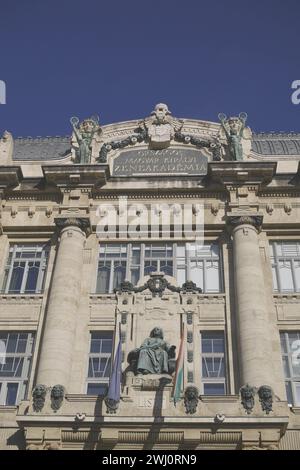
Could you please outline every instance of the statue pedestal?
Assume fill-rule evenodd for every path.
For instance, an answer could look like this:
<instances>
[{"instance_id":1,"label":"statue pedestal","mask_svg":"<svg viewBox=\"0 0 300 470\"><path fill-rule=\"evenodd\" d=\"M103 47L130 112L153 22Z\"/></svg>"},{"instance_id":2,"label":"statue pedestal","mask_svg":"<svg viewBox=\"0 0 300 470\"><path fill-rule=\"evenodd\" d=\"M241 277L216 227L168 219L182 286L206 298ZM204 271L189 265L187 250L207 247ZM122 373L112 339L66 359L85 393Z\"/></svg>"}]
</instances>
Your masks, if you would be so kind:
<instances>
[{"instance_id":1,"label":"statue pedestal","mask_svg":"<svg viewBox=\"0 0 300 470\"><path fill-rule=\"evenodd\" d=\"M146 412L150 409L155 415L160 416L162 410L168 408L172 393L173 385L173 381L172 376L165 374L158 374L134 375L133 372L128 372L126 376L126 385L123 394L123 401L133 402L138 409L142 412Z\"/></svg>"},{"instance_id":2,"label":"statue pedestal","mask_svg":"<svg viewBox=\"0 0 300 470\"><path fill-rule=\"evenodd\" d=\"M141 374L135 375L130 371L126 376L126 387L141 391L145 390L150 391L155 391L163 389L172 389L173 385L173 380L171 375L167 374L147 374L143 375Z\"/></svg>"}]
</instances>

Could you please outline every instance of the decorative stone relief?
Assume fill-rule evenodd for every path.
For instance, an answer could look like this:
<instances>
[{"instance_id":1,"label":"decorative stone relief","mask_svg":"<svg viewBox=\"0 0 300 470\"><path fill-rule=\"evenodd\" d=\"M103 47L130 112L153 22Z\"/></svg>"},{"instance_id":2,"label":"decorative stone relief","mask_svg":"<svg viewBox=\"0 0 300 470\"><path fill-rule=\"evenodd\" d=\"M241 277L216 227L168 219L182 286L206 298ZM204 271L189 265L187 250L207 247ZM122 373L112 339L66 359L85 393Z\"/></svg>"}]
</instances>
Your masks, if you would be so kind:
<instances>
[{"instance_id":1,"label":"decorative stone relief","mask_svg":"<svg viewBox=\"0 0 300 470\"><path fill-rule=\"evenodd\" d=\"M44 406L45 402L45 399L47 390L45 385L39 384L35 386L32 393L33 401L33 408L35 412L40 412Z\"/></svg>"},{"instance_id":2,"label":"decorative stone relief","mask_svg":"<svg viewBox=\"0 0 300 470\"><path fill-rule=\"evenodd\" d=\"M184 396L184 401L186 412L186 414L192 414L196 413L199 399L199 392L196 386L189 386L185 389Z\"/></svg>"},{"instance_id":3,"label":"decorative stone relief","mask_svg":"<svg viewBox=\"0 0 300 470\"><path fill-rule=\"evenodd\" d=\"M256 391L255 387L251 387L249 384L245 384L240 390L241 398L241 402L247 414L249 414L253 411L254 403L255 391Z\"/></svg>"},{"instance_id":4,"label":"decorative stone relief","mask_svg":"<svg viewBox=\"0 0 300 470\"><path fill-rule=\"evenodd\" d=\"M193 383L194 381L194 375L192 371L188 371L187 375L187 379L188 383Z\"/></svg>"},{"instance_id":5,"label":"decorative stone relief","mask_svg":"<svg viewBox=\"0 0 300 470\"><path fill-rule=\"evenodd\" d=\"M61 406L65 395L65 391L63 386L58 384L58 385L53 386L51 390L51 408L55 411L57 411Z\"/></svg>"},{"instance_id":6,"label":"decorative stone relief","mask_svg":"<svg viewBox=\"0 0 300 470\"><path fill-rule=\"evenodd\" d=\"M270 215L272 215L274 210L274 208L273 204L267 204L266 207L266 212Z\"/></svg>"},{"instance_id":7,"label":"decorative stone relief","mask_svg":"<svg viewBox=\"0 0 300 470\"><path fill-rule=\"evenodd\" d=\"M273 394L272 389L270 386L266 385L262 385L258 390L259 401L260 401L263 412L264 411L268 414L272 411L273 411L272 407L273 403Z\"/></svg>"},{"instance_id":8,"label":"decorative stone relief","mask_svg":"<svg viewBox=\"0 0 300 470\"><path fill-rule=\"evenodd\" d=\"M187 341L188 343L192 343L193 341L193 332L189 331L187 333Z\"/></svg>"},{"instance_id":9,"label":"decorative stone relief","mask_svg":"<svg viewBox=\"0 0 300 470\"><path fill-rule=\"evenodd\" d=\"M292 211L292 207L290 203L285 203L284 206L284 210L287 215L290 215Z\"/></svg>"},{"instance_id":10,"label":"decorative stone relief","mask_svg":"<svg viewBox=\"0 0 300 470\"><path fill-rule=\"evenodd\" d=\"M213 204L212 202L211 208L211 212L215 217L218 214L219 210L219 203L215 202Z\"/></svg>"},{"instance_id":11,"label":"decorative stone relief","mask_svg":"<svg viewBox=\"0 0 300 470\"><path fill-rule=\"evenodd\" d=\"M183 122L177 119L172 118L169 110L167 105L159 102L151 113L150 117L145 119L143 123L148 135L150 148L157 149L162 149L168 147L170 144L171 140L173 140L176 132L177 132L182 128Z\"/></svg>"}]
</instances>

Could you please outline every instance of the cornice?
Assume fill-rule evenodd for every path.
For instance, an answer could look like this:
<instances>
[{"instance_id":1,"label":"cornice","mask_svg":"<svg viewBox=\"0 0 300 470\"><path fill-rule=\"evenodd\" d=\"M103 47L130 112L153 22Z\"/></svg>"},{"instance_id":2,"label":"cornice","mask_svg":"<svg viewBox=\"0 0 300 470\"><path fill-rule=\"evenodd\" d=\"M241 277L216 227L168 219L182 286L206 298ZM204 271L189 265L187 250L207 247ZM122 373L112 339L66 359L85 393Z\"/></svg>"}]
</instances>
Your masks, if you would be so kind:
<instances>
[{"instance_id":1,"label":"cornice","mask_svg":"<svg viewBox=\"0 0 300 470\"><path fill-rule=\"evenodd\" d=\"M42 166L42 170L47 183L53 184L60 188L88 188L99 187L105 184L110 175L109 167L107 164L87 165L73 164L75 165L52 165Z\"/></svg>"},{"instance_id":2,"label":"cornice","mask_svg":"<svg viewBox=\"0 0 300 470\"><path fill-rule=\"evenodd\" d=\"M270 162L259 162L255 161L251 162L236 162L231 161L229 162L210 162L208 165L208 176L210 180L223 184L224 186L228 185L245 184L252 184L265 185L271 182L276 172L277 162L272 161Z\"/></svg>"},{"instance_id":3,"label":"cornice","mask_svg":"<svg viewBox=\"0 0 300 470\"><path fill-rule=\"evenodd\" d=\"M4 190L10 187L13 187L18 185L22 179L22 174L21 167L19 166L0 166L0 190Z\"/></svg>"}]
</instances>

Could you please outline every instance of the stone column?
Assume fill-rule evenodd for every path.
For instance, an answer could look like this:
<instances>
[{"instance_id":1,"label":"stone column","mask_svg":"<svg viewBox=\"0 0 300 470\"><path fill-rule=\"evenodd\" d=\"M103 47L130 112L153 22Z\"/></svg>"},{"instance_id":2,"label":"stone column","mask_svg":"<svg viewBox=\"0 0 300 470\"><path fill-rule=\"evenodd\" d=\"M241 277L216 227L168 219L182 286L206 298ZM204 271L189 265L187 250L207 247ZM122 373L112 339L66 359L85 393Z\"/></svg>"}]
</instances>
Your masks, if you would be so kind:
<instances>
[{"instance_id":1,"label":"stone column","mask_svg":"<svg viewBox=\"0 0 300 470\"><path fill-rule=\"evenodd\" d=\"M83 253L86 236L85 229L89 226L88 218L66 217L57 217L56 222L57 226L61 229L59 246L57 252L50 290L43 335L41 342L41 350L38 368L37 383L48 386L63 385L67 393L70 376L74 346L77 310L81 293L81 282L83 259Z\"/></svg>"},{"instance_id":2,"label":"stone column","mask_svg":"<svg viewBox=\"0 0 300 470\"><path fill-rule=\"evenodd\" d=\"M258 240L258 231L262 223L262 216L256 215L236 216L232 215L227 219L232 229L234 266L235 313L237 324L237 330L239 349L238 353L240 381L240 386L247 384L257 387L266 384L274 388L272 377L272 357L271 340L269 336L268 314L264 280Z\"/></svg>"}]
</instances>

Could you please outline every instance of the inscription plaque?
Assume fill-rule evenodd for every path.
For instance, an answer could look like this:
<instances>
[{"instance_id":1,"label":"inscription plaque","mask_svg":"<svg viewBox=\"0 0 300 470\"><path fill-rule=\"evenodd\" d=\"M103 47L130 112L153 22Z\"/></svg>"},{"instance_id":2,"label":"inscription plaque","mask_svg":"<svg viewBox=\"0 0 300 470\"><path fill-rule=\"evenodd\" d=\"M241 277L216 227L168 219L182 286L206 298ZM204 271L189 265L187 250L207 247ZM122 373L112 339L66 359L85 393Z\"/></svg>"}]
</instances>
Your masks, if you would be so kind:
<instances>
[{"instance_id":1,"label":"inscription plaque","mask_svg":"<svg viewBox=\"0 0 300 470\"><path fill-rule=\"evenodd\" d=\"M114 176L142 176L151 174L156 175L176 174L189 175L203 175L207 174L207 157L201 151L194 149L166 149L160 150L143 149L139 150L128 150L124 151L114 159L112 174Z\"/></svg>"}]
</instances>

